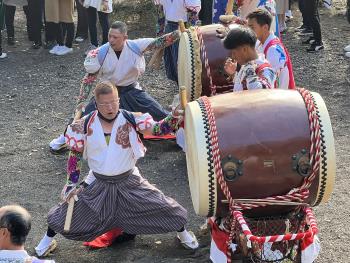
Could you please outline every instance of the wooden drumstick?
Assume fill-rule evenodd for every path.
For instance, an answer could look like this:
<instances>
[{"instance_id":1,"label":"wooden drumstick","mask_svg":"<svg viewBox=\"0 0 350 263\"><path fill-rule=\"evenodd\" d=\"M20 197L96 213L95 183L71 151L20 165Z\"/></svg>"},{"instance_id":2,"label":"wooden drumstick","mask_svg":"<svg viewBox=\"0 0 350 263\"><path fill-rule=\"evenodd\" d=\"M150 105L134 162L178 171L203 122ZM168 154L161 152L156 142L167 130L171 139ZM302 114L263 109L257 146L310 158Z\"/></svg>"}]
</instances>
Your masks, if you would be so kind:
<instances>
[{"instance_id":1,"label":"wooden drumstick","mask_svg":"<svg viewBox=\"0 0 350 263\"><path fill-rule=\"evenodd\" d=\"M180 100L182 109L184 110L187 104L187 93L186 88L185 86L181 86L180 91Z\"/></svg>"},{"instance_id":2,"label":"wooden drumstick","mask_svg":"<svg viewBox=\"0 0 350 263\"><path fill-rule=\"evenodd\" d=\"M151 59L148 64L148 68L149 67L156 69L159 69L161 64L162 58L164 53L164 49L162 47L161 49L157 49L154 53Z\"/></svg>"},{"instance_id":3,"label":"wooden drumstick","mask_svg":"<svg viewBox=\"0 0 350 263\"><path fill-rule=\"evenodd\" d=\"M236 16L232 14L230 15L220 15L219 19L220 21L221 22L227 24L237 20L237 16Z\"/></svg>"},{"instance_id":4,"label":"wooden drumstick","mask_svg":"<svg viewBox=\"0 0 350 263\"><path fill-rule=\"evenodd\" d=\"M179 26L179 29L181 33L185 32L186 30L185 24L183 20L179 20L178 22Z\"/></svg>"},{"instance_id":5,"label":"wooden drumstick","mask_svg":"<svg viewBox=\"0 0 350 263\"><path fill-rule=\"evenodd\" d=\"M72 219L73 212L75 199L74 200L74 196L72 196L69 201L68 204L68 205L65 221L64 228L64 232L69 232L70 230L71 223Z\"/></svg>"},{"instance_id":6,"label":"wooden drumstick","mask_svg":"<svg viewBox=\"0 0 350 263\"><path fill-rule=\"evenodd\" d=\"M233 10L234 0L228 0L226 8L226 13L224 14L229 15L233 15Z\"/></svg>"}]
</instances>

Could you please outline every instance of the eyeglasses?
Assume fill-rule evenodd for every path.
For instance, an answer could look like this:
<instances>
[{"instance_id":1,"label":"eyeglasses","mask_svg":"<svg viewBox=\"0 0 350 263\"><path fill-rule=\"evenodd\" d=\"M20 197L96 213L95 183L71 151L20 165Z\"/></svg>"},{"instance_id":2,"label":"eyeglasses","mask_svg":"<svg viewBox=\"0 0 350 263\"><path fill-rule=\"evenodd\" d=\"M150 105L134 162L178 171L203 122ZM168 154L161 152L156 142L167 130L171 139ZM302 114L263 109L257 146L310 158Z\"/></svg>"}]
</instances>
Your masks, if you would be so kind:
<instances>
[{"instance_id":1,"label":"eyeglasses","mask_svg":"<svg viewBox=\"0 0 350 263\"><path fill-rule=\"evenodd\" d=\"M109 103L95 103L100 107L104 107L106 108L110 106L113 107L117 106L119 103L119 99L114 101L113 101Z\"/></svg>"}]
</instances>

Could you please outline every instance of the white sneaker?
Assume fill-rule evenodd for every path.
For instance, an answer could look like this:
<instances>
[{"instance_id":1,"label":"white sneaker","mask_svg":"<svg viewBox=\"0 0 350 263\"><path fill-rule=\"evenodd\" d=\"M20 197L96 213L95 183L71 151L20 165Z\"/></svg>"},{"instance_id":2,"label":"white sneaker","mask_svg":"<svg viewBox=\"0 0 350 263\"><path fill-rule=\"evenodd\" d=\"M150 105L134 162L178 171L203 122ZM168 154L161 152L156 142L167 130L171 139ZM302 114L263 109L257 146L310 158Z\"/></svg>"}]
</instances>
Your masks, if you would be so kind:
<instances>
[{"instance_id":1,"label":"white sneaker","mask_svg":"<svg viewBox=\"0 0 350 263\"><path fill-rule=\"evenodd\" d=\"M57 51L60 47L58 44L54 46L49 52L51 54L56 54Z\"/></svg>"},{"instance_id":2,"label":"white sneaker","mask_svg":"<svg viewBox=\"0 0 350 263\"><path fill-rule=\"evenodd\" d=\"M347 45L344 49L345 52L350 52L350 45Z\"/></svg>"},{"instance_id":3,"label":"white sneaker","mask_svg":"<svg viewBox=\"0 0 350 263\"><path fill-rule=\"evenodd\" d=\"M324 7L328 9L331 9L332 7L332 0L323 0Z\"/></svg>"},{"instance_id":4,"label":"white sneaker","mask_svg":"<svg viewBox=\"0 0 350 263\"><path fill-rule=\"evenodd\" d=\"M2 52L0 56L0 59L3 59L7 57L7 53Z\"/></svg>"},{"instance_id":5,"label":"white sneaker","mask_svg":"<svg viewBox=\"0 0 350 263\"><path fill-rule=\"evenodd\" d=\"M84 41L85 39L82 37L79 36L75 38L75 41L79 43Z\"/></svg>"},{"instance_id":6,"label":"white sneaker","mask_svg":"<svg viewBox=\"0 0 350 263\"><path fill-rule=\"evenodd\" d=\"M346 52L345 55L346 57L350 58L350 52Z\"/></svg>"},{"instance_id":7,"label":"white sneaker","mask_svg":"<svg viewBox=\"0 0 350 263\"><path fill-rule=\"evenodd\" d=\"M180 241L183 247L187 249L191 249L193 250L198 248L199 246L199 245L198 241L196 237L192 231L188 231L186 230L182 232L177 232L177 237Z\"/></svg>"},{"instance_id":8,"label":"white sneaker","mask_svg":"<svg viewBox=\"0 0 350 263\"><path fill-rule=\"evenodd\" d=\"M49 144L50 148L54 150L57 150L61 148L61 146L65 144L65 137L62 133L60 136L52 140Z\"/></svg>"},{"instance_id":9,"label":"white sneaker","mask_svg":"<svg viewBox=\"0 0 350 263\"><path fill-rule=\"evenodd\" d=\"M293 19L292 11L291 10L287 10L287 12L285 14L286 18L291 19Z\"/></svg>"},{"instance_id":10,"label":"white sneaker","mask_svg":"<svg viewBox=\"0 0 350 263\"><path fill-rule=\"evenodd\" d=\"M85 55L89 55L87 54L92 50L94 50L98 48L96 46L91 44L85 52Z\"/></svg>"},{"instance_id":11,"label":"white sneaker","mask_svg":"<svg viewBox=\"0 0 350 263\"><path fill-rule=\"evenodd\" d=\"M73 52L73 48L69 48L66 46L59 46L61 47L57 50L56 55L61 56L65 55L69 53Z\"/></svg>"},{"instance_id":12,"label":"white sneaker","mask_svg":"<svg viewBox=\"0 0 350 263\"><path fill-rule=\"evenodd\" d=\"M46 246L43 244L42 243L43 240L41 241L37 247L35 247L35 251L38 257L46 257L57 248L57 241L55 239L51 239L53 240Z\"/></svg>"}]
</instances>

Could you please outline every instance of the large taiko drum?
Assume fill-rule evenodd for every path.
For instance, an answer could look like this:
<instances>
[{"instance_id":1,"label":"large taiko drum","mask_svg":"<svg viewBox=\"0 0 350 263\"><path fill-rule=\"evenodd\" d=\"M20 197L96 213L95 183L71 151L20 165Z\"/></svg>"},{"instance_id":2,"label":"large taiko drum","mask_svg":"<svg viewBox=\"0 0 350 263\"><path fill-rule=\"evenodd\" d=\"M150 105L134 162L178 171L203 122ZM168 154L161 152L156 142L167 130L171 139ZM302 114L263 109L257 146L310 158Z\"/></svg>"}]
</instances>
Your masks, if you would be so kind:
<instances>
[{"instance_id":1,"label":"large taiko drum","mask_svg":"<svg viewBox=\"0 0 350 263\"><path fill-rule=\"evenodd\" d=\"M224 48L220 38L216 36L216 30L224 25L214 24L200 27L191 27L188 31L183 33L180 39L179 47L178 66L178 76L179 86L185 86L187 89L187 96L188 100L192 101L202 96L210 96L226 92L231 91L233 87L231 82L227 80L228 77L225 72L224 68L225 60L230 57L230 52Z\"/></svg>"},{"instance_id":2,"label":"large taiko drum","mask_svg":"<svg viewBox=\"0 0 350 263\"><path fill-rule=\"evenodd\" d=\"M284 196L292 190L300 187L313 169L310 165L310 157L311 137L309 116L304 98L298 90L257 90L246 92L238 92L210 97L202 97L186 105L185 132L187 147L186 157L189 181L193 205L196 213L203 216L225 216L228 212L227 200L217 179L220 170L234 200L260 199L276 196ZM320 155L318 171L313 173L314 177L309 188L309 195L304 202L313 206L326 202L332 193L335 177L335 157L334 140L329 116L324 101L318 93L305 91L312 99L317 110L315 115L320 124L319 134L312 133L317 138L319 151ZM274 205L247 210L247 216L267 216L278 215L294 211L297 206L294 202L289 205Z\"/></svg>"}]
</instances>

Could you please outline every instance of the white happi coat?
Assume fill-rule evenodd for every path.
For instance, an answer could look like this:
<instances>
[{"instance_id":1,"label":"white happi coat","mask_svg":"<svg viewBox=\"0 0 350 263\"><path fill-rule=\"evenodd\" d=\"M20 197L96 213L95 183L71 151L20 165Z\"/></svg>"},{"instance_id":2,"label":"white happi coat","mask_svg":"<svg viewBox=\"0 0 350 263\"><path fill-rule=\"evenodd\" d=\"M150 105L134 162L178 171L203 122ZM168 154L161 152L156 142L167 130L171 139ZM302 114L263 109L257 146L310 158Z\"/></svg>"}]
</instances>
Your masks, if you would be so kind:
<instances>
[{"instance_id":1,"label":"white happi coat","mask_svg":"<svg viewBox=\"0 0 350 263\"><path fill-rule=\"evenodd\" d=\"M83 156L88 162L89 167L94 172L108 176L112 176L124 173L134 168L137 160L145 155L146 150L132 125L126 120L124 116L120 113L114 122L110 137L109 144L107 144L100 120L97 115L97 111L95 111L88 122L86 134L84 134L84 127L85 117L69 126L66 133L66 142L69 147L76 151L83 152ZM138 130L142 130L147 128L154 123L153 118L147 113L135 118Z\"/></svg>"},{"instance_id":2,"label":"white happi coat","mask_svg":"<svg viewBox=\"0 0 350 263\"><path fill-rule=\"evenodd\" d=\"M267 61L270 63L276 74L277 81L276 86L277 88L284 89L288 89L289 85L289 70L287 64L287 57L284 50L282 46L281 46L277 44L270 46L267 51L266 56ZM269 37L266 40L264 44L261 44L258 40L257 43L257 50L259 54L264 54L265 49L269 43L271 41L276 38L277 38L274 34L270 33Z\"/></svg>"},{"instance_id":3,"label":"white happi coat","mask_svg":"<svg viewBox=\"0 0 350 263\"><path fill-rule=\"evenodd\" d=\"M117 86L127 86L131 84L136 82L137 84L136 88L141 89L141 88L137 82L139 77L144 73L145 69L145 60L142 54L147 47L154 41L154 38L142 38L144 39L128 40L129 44L125 43L121 53L119 59L111 47L108 48L108 51L104 59L100 62L98 58L98 54L100 51L101 47L89 52L84 62L84 67L88 73L95 73L99 71L101 81L110 81ZM137 52L134 50L137 49Z\"/></svg>"},{"instance_id":4,"label":"white happi coat","mask_svg":"<svg viewBox=\"0 0 350 263\"><path fill-rule=\"evenodd\" d=\"M184 22L188 22L187 11L187 9L194 10L198 12L200 11L201 7L201 0L157 0L156 4L161 4L163 7L165 18L167 21L178 22L181 18Z\"/></svg>"},{"instance_id":5,"label":"white happi coat","mask_svg":"<svg viewBox=\"0 0 350 263\"><path fill-rule=\"evenodd\" d=\"M267 83L269 88L274 88L275 80L276 80L276 76L271 66L263 69L257 74L256 69L264 64L269 64L267 60L265 59L263 55L259 55L257 59L249 62L241 66L240 71L235 75L234 80L234 86L233 91L241 91L246 89L248 90L259 89L263 88L263 83Z\"/></svg>"}]
</instances>

